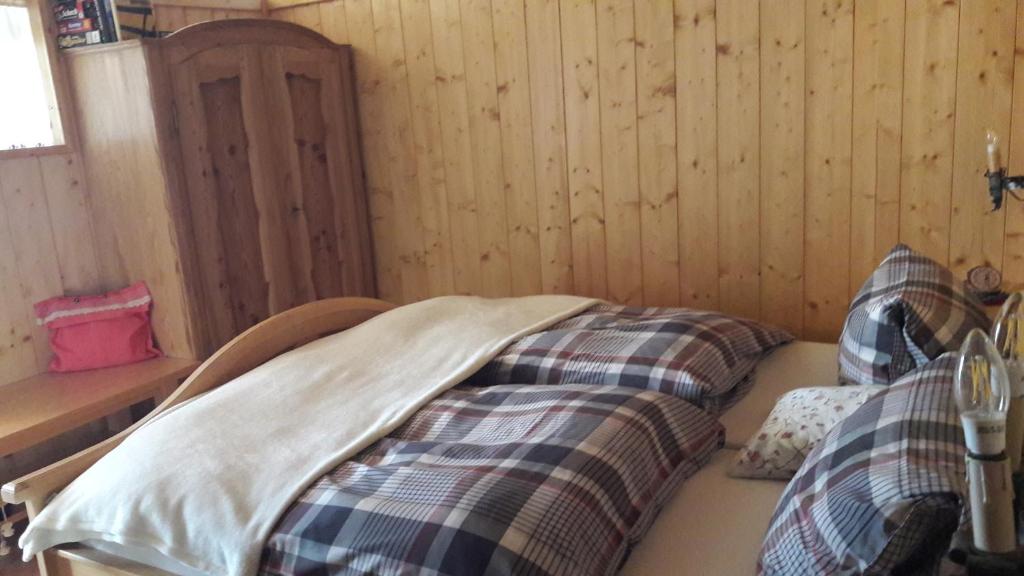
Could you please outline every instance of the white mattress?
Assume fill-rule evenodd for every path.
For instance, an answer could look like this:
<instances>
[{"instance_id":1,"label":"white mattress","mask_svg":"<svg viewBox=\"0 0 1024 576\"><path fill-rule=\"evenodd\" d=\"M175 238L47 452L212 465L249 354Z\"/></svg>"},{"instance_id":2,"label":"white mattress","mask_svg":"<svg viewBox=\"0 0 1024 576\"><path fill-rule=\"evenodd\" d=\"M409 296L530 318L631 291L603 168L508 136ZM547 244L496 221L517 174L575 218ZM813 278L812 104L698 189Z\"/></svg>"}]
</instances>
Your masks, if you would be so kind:
<instances>
[{"instance_id":1,"label":"white mattress","mask_svg":"<svg viewBox=\"0 0 1024 576\"><path fill-rule=\"evenodd\" d=\"M726 428L726 447L739 448L758 430L770 412L779 396L796 388L838 385L838 345L831 344L797 341L776 350L758 365L755 375L755 383L747 395L720 417L720 421Z\"/></svg>"},{"instance_id":2,"label":"white mattress","mask_svg":"<svg viewBox=\"0 0 1024 576\"><path fill-rule=\"evenodd\" d=\"M634 550L621 571L622 576L690 575L749 576L756 572L756 563L765 531L776 504L787 483L781 481L732 479L725 474L737 452L726 448L718 452L709 464L697 474L684 482L677 493L663 509L649 532Z\"/></svg>"},{"instance_id":3,"label":"white mattress","mask_svg":"<svg viewBox=\"0 0 1024 576\"><path fill-rule=\"evenodd\" d=\"M786 483L781 481L733 479L727 476L727 470L739 447L759 428L780 395L794 388L837 385L837 345L798 341L777 350L759 364L752 391L719 419L727 429L726 448L718 452L707 466L682 484L677 493L668 501L650 530L625 563L621 572L625 576L698 575L737 576L754 574L764 532ZM122 549L117 545L102 545L103 552L155 568L152 574L191 574L159 553L144 549ZM92 557L102 561L102 553L92 552Z\"/></svg>"},{"instance_id":4,"label":"white mattress","mask_svg":"<svg viewBox=\"0 0 1024 576\"><path fill-rule=\"evenodd\" d=\"M805 387L837 385L837 345L798 341L779 349L759 364L752 391L719 419L726 428L726 449L719 451L708 465L682 484L674 497L667 503L648 533L635 549L621 572L624 576L651 576L669 574L676 576L749 576L756 573L756 564L765 532L778 500L787 485L786 481L736 479L728 476L727 472L740 447L757 431L772 409L777 398L789 390Z\"/></svg>"}]
</instances>

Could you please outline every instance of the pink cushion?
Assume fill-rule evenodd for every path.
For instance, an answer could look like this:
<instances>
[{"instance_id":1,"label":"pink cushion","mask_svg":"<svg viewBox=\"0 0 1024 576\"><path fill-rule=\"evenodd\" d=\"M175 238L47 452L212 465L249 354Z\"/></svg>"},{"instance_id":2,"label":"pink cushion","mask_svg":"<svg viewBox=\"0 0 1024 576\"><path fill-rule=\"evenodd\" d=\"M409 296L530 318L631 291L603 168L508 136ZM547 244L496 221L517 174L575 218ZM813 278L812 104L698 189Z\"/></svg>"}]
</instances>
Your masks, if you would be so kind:
<instances>
[{"instance_id":1,"label":"pink cushion","mask_svg":"<svg viewBox=\"0 0 1024 576\"><path fill-rule=\"evenodd\" d=\"M152 299L145 284L140 282L121 290L97 296L57 297L34 304L39 323L48 327L50 345L55 355L48 368L55 372L72 372L128 364L161 356L161 352L154 346L149 315Z\"/></svg>"}]
</instances>

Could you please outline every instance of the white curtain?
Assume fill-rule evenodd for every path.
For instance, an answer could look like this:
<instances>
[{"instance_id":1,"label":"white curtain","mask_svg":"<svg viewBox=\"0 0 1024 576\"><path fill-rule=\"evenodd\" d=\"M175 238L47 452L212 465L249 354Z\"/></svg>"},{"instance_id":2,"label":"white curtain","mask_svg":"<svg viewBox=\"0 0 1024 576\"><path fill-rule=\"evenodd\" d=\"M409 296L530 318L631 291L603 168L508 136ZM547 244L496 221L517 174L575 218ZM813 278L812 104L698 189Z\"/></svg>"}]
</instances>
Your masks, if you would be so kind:
<instances>
[{"instance_id":1,"label":"white curtain","mask_svg":"<svg viewBox=\"0 0 1024 576\"><path fill-rule=\"evenodd\" d=\"M45 90L40 63L32 33L27 8L10 5L0 0L0 150L13 148L47 146L55 144L49 110L49 103Z\"/></svg>"}]
</instances>

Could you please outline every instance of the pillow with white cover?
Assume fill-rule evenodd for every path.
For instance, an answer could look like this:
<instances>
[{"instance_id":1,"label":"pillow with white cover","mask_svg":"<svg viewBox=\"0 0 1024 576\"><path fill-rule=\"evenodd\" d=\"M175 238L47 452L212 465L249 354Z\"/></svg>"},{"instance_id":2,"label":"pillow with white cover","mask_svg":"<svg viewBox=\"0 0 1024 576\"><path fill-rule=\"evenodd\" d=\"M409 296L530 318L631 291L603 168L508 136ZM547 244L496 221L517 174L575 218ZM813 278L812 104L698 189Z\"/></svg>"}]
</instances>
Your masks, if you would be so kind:
<instances>
[{"instance_id":1,"label":"pillow with white cover","mask_svg":"<svg viewBox=\"0 0 1024 576\"><path fill-rule=\"evenodd\" d=\"M853 387L816 387L795 389L781 396L770 414L759 430L739 451L729 471L729 476L741 478L787 480L793 477L809 453L833 427L873 396L888 387L879 385L865 385Z\"/></svg>"}]
</instances>

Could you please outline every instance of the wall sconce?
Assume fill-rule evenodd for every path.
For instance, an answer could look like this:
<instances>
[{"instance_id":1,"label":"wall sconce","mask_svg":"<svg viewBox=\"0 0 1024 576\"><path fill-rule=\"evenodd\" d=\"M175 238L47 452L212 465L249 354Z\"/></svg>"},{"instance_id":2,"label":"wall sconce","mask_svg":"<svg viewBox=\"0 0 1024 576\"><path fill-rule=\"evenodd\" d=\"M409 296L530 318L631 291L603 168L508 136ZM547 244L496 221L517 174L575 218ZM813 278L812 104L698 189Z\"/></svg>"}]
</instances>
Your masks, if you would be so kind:
<instances>
[{"instance_id":1,"label":"wall sconce","mask_svg":"<svg viewBox=\"0 0 1024 576\"><path fill-rule=\"evenodd\" d=\"M1024 188L1024 175L1018 176L1007 176L1006 170L1001 165L1001 159L998 136L990 129L987 133L987 145L988 169L985 174L988 180L989 193L993 204L993 211L999 210L1002 205L1005 192L1020 201L1024 200L1016 191Z\"/></svg>"}]
</instances>

